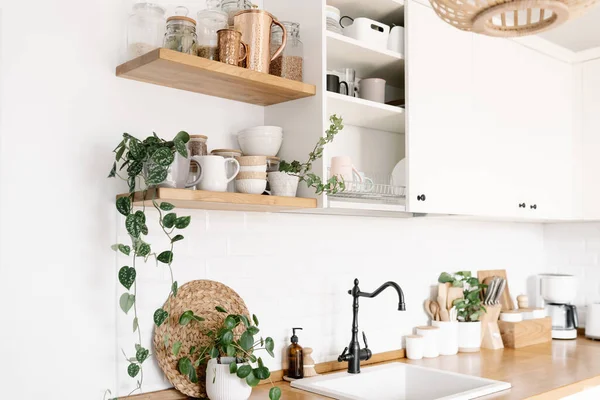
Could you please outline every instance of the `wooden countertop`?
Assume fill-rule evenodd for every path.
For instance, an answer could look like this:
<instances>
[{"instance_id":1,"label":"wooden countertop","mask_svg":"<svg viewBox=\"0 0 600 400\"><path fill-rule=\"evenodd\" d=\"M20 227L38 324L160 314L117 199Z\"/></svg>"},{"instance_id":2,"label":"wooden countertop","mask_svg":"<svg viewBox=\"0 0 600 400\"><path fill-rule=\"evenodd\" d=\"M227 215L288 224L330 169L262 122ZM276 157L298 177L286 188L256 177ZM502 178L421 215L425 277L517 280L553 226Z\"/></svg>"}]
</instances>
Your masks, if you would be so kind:
<instances>
[{"instance_id":1,"label":"wooden countertop","mask_svg":"<svg viewBox=\"0 0 600 400\"><path fill-rule=\"evenodd\" d=\"M537 400L559 399L587 388L600 385L600 342L595 342L581 337L574 341L560 341L554 340L550 343L531 346L519 349L488 350L484 349L479 353L463 353L453 356L441 356L437 358L414 361L406 359L396 360L401 362L508 382L514 386L510 390L480 398L485 399L519 400L530 398ZM277 386L282 388L282 400L318 400L327 398L322 396L291 388L287 382L278 382ZM263 385L254 389L250 400L268 400L269 385Z\"/></svg>"}]
</instances>

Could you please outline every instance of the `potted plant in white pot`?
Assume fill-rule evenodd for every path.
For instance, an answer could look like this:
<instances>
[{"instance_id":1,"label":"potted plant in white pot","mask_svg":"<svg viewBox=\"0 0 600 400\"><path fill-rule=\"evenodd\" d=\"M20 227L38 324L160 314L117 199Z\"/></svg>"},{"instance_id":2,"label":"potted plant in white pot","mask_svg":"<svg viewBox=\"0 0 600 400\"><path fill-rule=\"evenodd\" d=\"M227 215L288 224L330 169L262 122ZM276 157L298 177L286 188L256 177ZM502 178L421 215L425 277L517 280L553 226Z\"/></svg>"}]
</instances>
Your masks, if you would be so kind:
<instances>
[{"instance_id":1,"label":"potted plant in white pot","mask_svg":"<svg viewBox=\"0 0 600 400\"><path fill-rule=\"evenodd\" d=\"M179 372L188 377L192 382L197 381L196 369L203 363L207 363L206 378L206 391L210 400L246 400L250 397L253 387L257 386L261 380L270 379L270 371L261 358L253 353L258 350L265 350L270 356L274 358L274 342L272 338L254 338L260 331L258 327L259 321L255 314L250 318L244 315L228 314L219 330L204 332L211 341L208 345L196 348L192 347L189 354L177 360ZM186 311L181 316L179 322L183 326L193 321L200 322L202 318L194 315L193 311ZM279 400L281 396L281 390L274 386L269 390L269 400ZM227 313L223 307L215 307L218 312ZM196 352L198 354L196 362L192 362Z\"/></svg>"},{"instance_id":2,"label":"potted plant in white pot","mask_svg":"<svg viewBox=\"0 0 600 400\"><path fill-rule=\"evenodd\" d=\"M270 172L268 175L269 184L273 195L278 196L295 197L299 182L306 182L307 186L315 188L316 194L328 193L333 194L345 189L344 180L339 180L337 176L333 176L323 183L321 177L311 172L313 163L322 158L325 145L333 141L336 135L343 129L342 118L334 114L330 118L331 125L327 131L325 137L320 138L313 151L309 153L309 158L304 164L298 161L288 162L282 160L279 167L279 171L275 172Z\"/></svg>"},{"instance_id":3,"label":"potted plant in white pot","mask_svg":"<svg viewBox=\"0 0 600 400\"><path fill-rule=\"evenodd\" d=\"M480 317L487 311L483 304L481 297L482 291L486 285L481 284L477 278L472 276L470 271L462 271L453 275L446 273L442 273L438 280L441 284L449 282L455 287L462 287L464 295L462 299L455 300L453 304L457 311L458 319L458 352L479 352L481 345L481 324Z\"/></svg>"}]
</instances>

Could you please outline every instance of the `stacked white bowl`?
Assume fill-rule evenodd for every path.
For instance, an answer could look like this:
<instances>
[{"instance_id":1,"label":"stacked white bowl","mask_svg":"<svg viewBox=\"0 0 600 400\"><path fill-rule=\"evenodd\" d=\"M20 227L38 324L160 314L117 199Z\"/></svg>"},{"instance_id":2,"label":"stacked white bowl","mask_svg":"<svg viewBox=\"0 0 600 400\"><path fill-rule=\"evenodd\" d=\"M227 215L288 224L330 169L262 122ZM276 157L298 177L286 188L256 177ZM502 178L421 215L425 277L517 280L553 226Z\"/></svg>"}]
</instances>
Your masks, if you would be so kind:
<instances>
[{"instance_id":1,"label":"stacked white bowl","mask_svg":"<svg viewBox=\"0 0 600 400\"><path fill-rule=\"evenodd\" d=\"M263 156L272 157L276 156L279 151L283 141L283 128L276 126L259 126L243 130L238 133L238 142L244 155L249 156Z\"/></svg>"}]
</instances>

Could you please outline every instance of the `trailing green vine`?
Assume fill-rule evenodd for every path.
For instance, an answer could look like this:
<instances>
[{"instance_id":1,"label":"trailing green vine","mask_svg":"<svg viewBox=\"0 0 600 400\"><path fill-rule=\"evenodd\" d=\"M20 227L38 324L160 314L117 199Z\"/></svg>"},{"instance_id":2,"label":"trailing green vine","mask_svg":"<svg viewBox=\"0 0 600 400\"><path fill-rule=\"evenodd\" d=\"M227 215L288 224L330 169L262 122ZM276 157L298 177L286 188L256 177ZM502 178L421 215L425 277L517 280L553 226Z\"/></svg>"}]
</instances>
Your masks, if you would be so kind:
<instances>
[{"instance_id":1,"label":"trailing green vine","mask_svg":"<svg viewBox=\"0 0 600 400\"><path fill-rule=\"evenodd\" d=\"M169 268L171 283L168 295L168 310L160 308L155 311L153 317L154 322L158 327L165 322L171 313L171 297L177 297L178 283L174 279L172 264L174 256L174 244L185 238L175 230L182 230L188 227L191 221L191 216L178 216L173 211L175 206L166 202L158 203L155 198L156 188L166 180L171 165L175 159L177 153L183 157L188 158L187 145L190 136L184 131L178 133L172 141L166 141L158 137L155 133L142 141L126 133L123 134L123 139L115 149L115 161L108 178L118 177L126 181L129 188L128 194L118 197L116 201L116 207L119 213L125 217L125 227L131 239L131 246L119 243L112 246L113 250L132 257L131 266L122 266L118 273L118 280L126 290L119 298L120 309L127 314L133 309L132 331L137 333L137 340L134 357L130 357L123 351L125 357L129 363L127 373L132 378L137 378L137 384L130 394L142 389L143 379L143 364L151 355L149 350L143 347L136 300L138 287L137 280L137 259L142 258L145 262L152 257ZM146 222L146 201L150 192L152 196L151 201L159 216L158 222L170 244L168 249L158 253L152 251L152 246L143 239L149 232ZM134 200L143 200L142 210L134 210ZM169 330L164 339L166 347L169 342Z\"/></svg>"}]
</instances>

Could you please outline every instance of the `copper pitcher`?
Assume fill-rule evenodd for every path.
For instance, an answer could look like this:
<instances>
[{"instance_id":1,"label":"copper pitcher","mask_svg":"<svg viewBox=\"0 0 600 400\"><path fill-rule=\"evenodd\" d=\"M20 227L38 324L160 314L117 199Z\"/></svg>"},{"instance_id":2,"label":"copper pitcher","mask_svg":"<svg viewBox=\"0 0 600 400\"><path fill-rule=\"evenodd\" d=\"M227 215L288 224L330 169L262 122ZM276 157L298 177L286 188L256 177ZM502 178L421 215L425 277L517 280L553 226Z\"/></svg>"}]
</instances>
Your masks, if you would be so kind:
<instances>
[{"instance_id":1,"label":"copper pitcher","mask_svg":"<svg viewBox=\"0 0 600 400\"><path fill-rule=\"evenodd\" d=\"M287 43L287 35L286 28L269 13L263 10L254 9L239 11L234 18L235 30L242 32L242 41L248 45L248 51L246 61L246 68L265 73L269 73L270 63L279 56L284 49ZM271 57L270 50L271 30L273 24L280 26L283 31L283 37L282 44Z\"/></svg>"}]
</instances>

